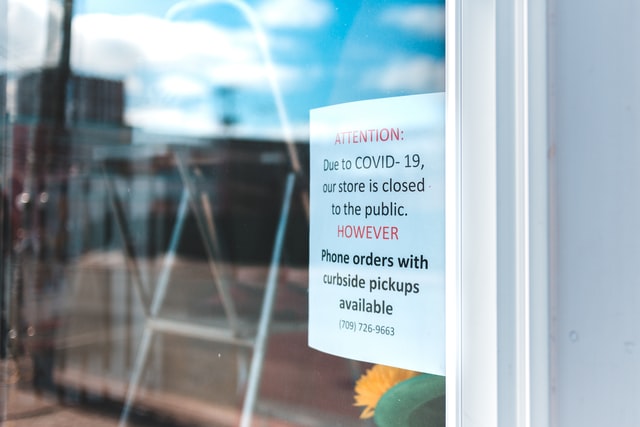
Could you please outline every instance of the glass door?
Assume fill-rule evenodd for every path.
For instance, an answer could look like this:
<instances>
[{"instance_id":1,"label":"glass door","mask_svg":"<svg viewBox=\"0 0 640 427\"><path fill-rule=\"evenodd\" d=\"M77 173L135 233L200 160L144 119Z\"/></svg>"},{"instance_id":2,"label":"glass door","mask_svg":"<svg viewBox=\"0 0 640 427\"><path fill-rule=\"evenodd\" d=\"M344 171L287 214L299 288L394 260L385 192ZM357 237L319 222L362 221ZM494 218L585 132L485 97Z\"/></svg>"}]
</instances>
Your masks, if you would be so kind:
<instances>
[{"instance_id":1,"label":"glass door","mask_svg":"<svg viewBox=\"0 0 640 427\"><path fill-rule=\"evenodd\" d=\"M21 425L244 425L349 426L445 424L445 187L445 0L414 1L248 0L155 0L151 1L47 0L7 0L2 37L7 49L2 75L5 90L1 160L2 218L1 419ZM336 123L329 146L361 147L363 152L337 152L318 143L318 135ZM316 299L315 286L330 287L329 301ZM345 189L340 199L321 189L332 184ZM332 304L343 317L326 317L322 304ZM367 350L356 351L358 339L367 341ZM342 232L327 221L341 218ZM370 191L374 181L381 187L378 195ZM363 292L348 294L353 284ZM317 240L331 233L330 243Z\"/></svg>"}]
</instances>

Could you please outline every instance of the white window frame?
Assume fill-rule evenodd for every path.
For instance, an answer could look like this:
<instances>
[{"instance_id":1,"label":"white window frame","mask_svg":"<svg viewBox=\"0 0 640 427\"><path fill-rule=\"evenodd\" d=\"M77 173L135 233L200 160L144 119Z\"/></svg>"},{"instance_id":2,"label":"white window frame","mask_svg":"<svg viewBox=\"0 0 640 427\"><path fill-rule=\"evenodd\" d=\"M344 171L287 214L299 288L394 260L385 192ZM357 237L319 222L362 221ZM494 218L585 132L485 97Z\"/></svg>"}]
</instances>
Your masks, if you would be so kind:
<instances>
[{"instance_id":1,"label":"white window frame","mask_svg":"<svg viewBox=\"0 0 640 427\"><path fill-rule=\"evenodd\" d=\"M546 33L546 2L503 0L449 0L447 4L447 213L447 425L469 427L481 426L536 427L549 426L549 354L547 130Z\"/></svg>"}]
</instances>

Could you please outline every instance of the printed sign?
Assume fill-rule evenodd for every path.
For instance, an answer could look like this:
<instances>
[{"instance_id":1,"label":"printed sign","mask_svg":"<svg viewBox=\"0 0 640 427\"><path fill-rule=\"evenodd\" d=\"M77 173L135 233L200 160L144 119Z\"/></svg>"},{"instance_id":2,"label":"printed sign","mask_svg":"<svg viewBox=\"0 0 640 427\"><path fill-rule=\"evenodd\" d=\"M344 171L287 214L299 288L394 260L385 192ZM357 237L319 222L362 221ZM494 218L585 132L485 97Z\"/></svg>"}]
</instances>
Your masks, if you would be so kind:
<instances>
[{"instance_id":1,"label":"printed sign","mask_svg":"<svg viewBox=\"0 0 640 427\"><path fill-rule=\"evenodd\" d=\"M444 93L435 93L356 102L315 109L310 112L310 250L309 273L309 345L318 350L343 357L441 375L445 373L445 270Z\"/></svg>"}]
</instances>

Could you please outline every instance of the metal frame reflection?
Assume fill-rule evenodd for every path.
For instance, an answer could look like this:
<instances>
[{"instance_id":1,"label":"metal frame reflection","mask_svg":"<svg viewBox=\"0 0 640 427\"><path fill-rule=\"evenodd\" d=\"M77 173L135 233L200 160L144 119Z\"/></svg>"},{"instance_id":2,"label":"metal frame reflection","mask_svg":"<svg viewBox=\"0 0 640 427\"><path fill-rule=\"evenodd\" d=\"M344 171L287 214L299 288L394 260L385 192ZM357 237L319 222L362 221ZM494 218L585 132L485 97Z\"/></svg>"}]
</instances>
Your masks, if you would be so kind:
<instances>
[{"instance_id":1,"label":"metal frame reflection","mask_svg":"<svg viewBox=\"0 0 640 427\"><path fill-rule=\"evenodd\" d=\"M142 302L145 318L143 333L138 346L131 376L127 387L124 407L121 414L119 425L126 426L129 418L147 360L154 333L166 333L210 341L228 343L253 350L240 423L244 427L250 425L257 398L262 368L275 298L279 268L295 181L295 172L289 172L286 179L281 207L257 329L252 337L251 327L243 324L239 321L229 287L216 263L220 255L209 195L200 191L191 176L187 162L179 151L174 151L172 155L179 173L183 188L170 241L151 299L145 290L137 259L121 201L110 179L108 170L103 166L108 194L118 227L124 243L126 263L133 273L135 288ZM194 215L206 250L208 267L221 298L226 318L226 326L203 325L163 318L159 314L166 296L170 272L175 259L177 247L189 207Z\"/></svg>"}]
</instances>

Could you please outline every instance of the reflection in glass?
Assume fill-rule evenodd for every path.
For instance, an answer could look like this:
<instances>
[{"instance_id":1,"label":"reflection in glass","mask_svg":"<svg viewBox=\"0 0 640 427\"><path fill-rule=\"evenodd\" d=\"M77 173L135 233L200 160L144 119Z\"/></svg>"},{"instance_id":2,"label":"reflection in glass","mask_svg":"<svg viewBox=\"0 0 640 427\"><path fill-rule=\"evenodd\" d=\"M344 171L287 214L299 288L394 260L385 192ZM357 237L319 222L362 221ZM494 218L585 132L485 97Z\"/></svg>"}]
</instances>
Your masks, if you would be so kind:
<instances>
[{"instance_id":1,"label":"reflection in glass","mask_svg":"<svg viewBox=\"0 0 640 427\"><path fill-rule=\"evenodd\" d=\"M347 101L444 90L444 5L443 1L333 2L326 0L178 1L10 0L0 12L3 130L0 150L2 202L0 324L0 419L47 425L238 425L251 381L255 339L263 312L271 323L252 414L256 424L286 422L290 425L367 425L354 405L354 382L370 366L312 351L306 345L308 232L308 110ZM271 266L289 181L293 183L277 270ZM272 309L265 311L262 302L272 273L277 291Z\"/></svg>"}]
</instances>

